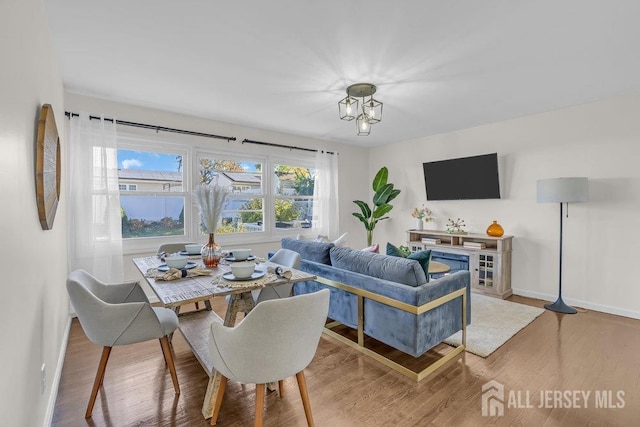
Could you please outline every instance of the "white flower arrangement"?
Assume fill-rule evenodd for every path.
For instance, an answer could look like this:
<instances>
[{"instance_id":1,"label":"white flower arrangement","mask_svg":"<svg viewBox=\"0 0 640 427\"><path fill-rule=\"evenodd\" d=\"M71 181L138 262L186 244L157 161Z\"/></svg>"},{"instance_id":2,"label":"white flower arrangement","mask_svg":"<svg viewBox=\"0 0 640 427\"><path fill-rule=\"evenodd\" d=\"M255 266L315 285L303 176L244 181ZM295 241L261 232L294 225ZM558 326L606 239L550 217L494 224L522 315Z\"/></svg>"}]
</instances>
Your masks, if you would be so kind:
<instances>
[{"instance_id":1,"label":"white flower arrangement","mask_svg":"<svg viewBox=\"0 0 640 427\"><path fill-rule=\"evenodd\" d=\"M217 183L217 177L209 183L203 183L194 189L194 201L199 209L202 224L206 229L206 233L213 233L216 231L228 193L229 189Z\"/></svg>"}]
</instances>

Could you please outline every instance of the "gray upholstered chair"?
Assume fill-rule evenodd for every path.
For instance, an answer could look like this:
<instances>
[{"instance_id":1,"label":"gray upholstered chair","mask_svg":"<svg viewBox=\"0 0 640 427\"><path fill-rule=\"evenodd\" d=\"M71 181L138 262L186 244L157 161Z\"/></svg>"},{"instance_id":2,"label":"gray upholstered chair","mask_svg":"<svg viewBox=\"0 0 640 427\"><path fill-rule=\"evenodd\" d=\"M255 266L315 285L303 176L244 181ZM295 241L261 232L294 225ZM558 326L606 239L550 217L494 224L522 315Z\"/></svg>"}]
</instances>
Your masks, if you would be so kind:
<instances>
[{"instance_id":1,"label":"gray upholstered chair","mask_svg":"<svg viewBox=\"0 0 640 427\"><path fill-rule=\"evenodd\" d=\"M237 327L230 328L215 322L211 325L210 346L210 355L213 366L222 376L218 393L216 397L211 424L216 424L228 379L245 384L256 384L255 425L261 426L264 407L265 384L278 381L280 394L283 394L283 379L295 374L297 379L308 425L314 425L303 371L314 357L326 319L329 303L329 290L325 289L318 292L294 297L265 301L257 305L243 320Z\"/></svg>"},{"instance_id":2,"label":"gray upholstered chair","mask_svg":"<svg viewBox=\"0 0 640 427\"><path fill-rule=\"evenodd\" d=\"M165 360L170 372L176 395L180 393L169 336L174 332L178 325L177 315L170 309L152 307L138 282L115 284L105 284L82 269L71 272L67 280L67 289L81 325L88 338L94 343L104 347L85 415L86 419L91 416L98 390L102 384L108 359L113 346L131 344L159 338Z\"/></svg>"},{"instance_id":3,"label":"gray upholstered chair","mask_svg":"<svg viewBox=\"0 0 640 427\"><path fill-rule=\"evenodd\" d=\"M285 298L291 296L293 285L293 283L286 284L277 286L267 287L257 291L253 291L252 293L255 303L257 304L263 301L274 299ZM294 251L286 249L280 249L268 260L284 267L288 267L298 269L300 264L301 258L300 254Z\"/></svg>"},{"instance_id":4,"label":"gray upholstered chair","mask_svg":"<svg viewBox=\"0 0 640 427\"><path fill-rule=\"evenodd\" d=\"M169 254L177 252L184 251L185 249L185 245L192 244L197 244L192 242L191 242L188 242L184 243L169 243L161 244L157 252L159 254L163 253L164 252Z\"/></svg>"}]
</instances>

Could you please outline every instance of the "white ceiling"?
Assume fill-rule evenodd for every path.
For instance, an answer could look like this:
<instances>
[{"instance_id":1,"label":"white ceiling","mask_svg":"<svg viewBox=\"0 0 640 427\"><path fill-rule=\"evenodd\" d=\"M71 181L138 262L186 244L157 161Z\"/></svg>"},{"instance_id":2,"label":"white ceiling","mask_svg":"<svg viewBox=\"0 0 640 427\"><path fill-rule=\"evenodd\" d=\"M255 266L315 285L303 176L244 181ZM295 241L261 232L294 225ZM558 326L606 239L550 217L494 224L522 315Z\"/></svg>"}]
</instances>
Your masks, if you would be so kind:
<instances>
[{"instance_id":1,"label":"white ceiling","mask_svg":"<svg viewBox=\"0 0 640 427\"><path fill-rule=\"evenodd\" d=\"M365 146L380 145L518 117L638 91L640 87L640 2L636 0L428 0L310 1L298 0L246 1L104 0L45 0L66 89L71 92L276 131ZM377 98L384 103L383 122L374 125L369 137L356 137L355 123L338 120L337 102L345 96L345 88L356 81L378 84Z\"/></svg>"}]
</instances>

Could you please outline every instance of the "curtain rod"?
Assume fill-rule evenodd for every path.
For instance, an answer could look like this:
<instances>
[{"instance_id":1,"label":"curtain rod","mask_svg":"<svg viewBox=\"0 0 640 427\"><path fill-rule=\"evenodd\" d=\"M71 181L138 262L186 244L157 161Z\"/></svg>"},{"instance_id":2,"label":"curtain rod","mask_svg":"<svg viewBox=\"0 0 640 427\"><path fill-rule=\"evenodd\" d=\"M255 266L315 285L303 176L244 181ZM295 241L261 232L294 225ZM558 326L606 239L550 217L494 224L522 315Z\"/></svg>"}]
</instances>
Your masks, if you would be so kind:
<instances>
[{"instance_id":1,"label":"curtain rod","mask_svg":"<svg viewBox=\"0 0 640 427\"><path fill-rule=\"evenodd\" d=\"M222 139L229 141L236 141L236 137L230 137L192 131L147 124L108 118L104 118L105 121L115 122L116 124L121 125L156 130L156 132L161 131L176 133L209 138ZM78 117L78 113L69 112L65 111L65 115L67 118ZM89 119L101 119L100 117L89 115Z\"/></svg>"},{"instance_id":2,"label":"curtain rod","mask_svg":"<svg viewBox=\"0 0 640 427\"><path fill-rule=\"evenodd\" d=\"M242 144L246 143L260 145L275 147L286 148L292 150L298 150L312 152L316 152L321 151L325 152L329 154L337 154L335 152L306 148L302 147L292 146L281 144L265 142L246 139L242 140Z\"/></svg>"}]
</instances>

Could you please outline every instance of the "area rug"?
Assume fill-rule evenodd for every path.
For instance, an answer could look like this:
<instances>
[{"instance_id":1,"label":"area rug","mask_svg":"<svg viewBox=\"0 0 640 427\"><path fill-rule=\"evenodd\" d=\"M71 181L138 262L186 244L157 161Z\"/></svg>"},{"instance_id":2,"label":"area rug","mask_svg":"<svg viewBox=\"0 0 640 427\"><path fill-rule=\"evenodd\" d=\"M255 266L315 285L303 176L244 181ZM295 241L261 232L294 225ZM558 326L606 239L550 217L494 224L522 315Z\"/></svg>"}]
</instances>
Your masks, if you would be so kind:
<instances>
[{"instance_id":1,"label":"area rug","mask_svg":"<svg viewBox=\"0 0 640 427\"><path fill-rule=\"evenodd\" d=\"M471 323L467 328L466 351L482 357L486 357L496 350L522 329L545 311L539 308L511 302L478 294L471 293ZM462 332L460 331L443 341L447 344L454 346L460 345Z\"/></svg>"}]
</instances>

